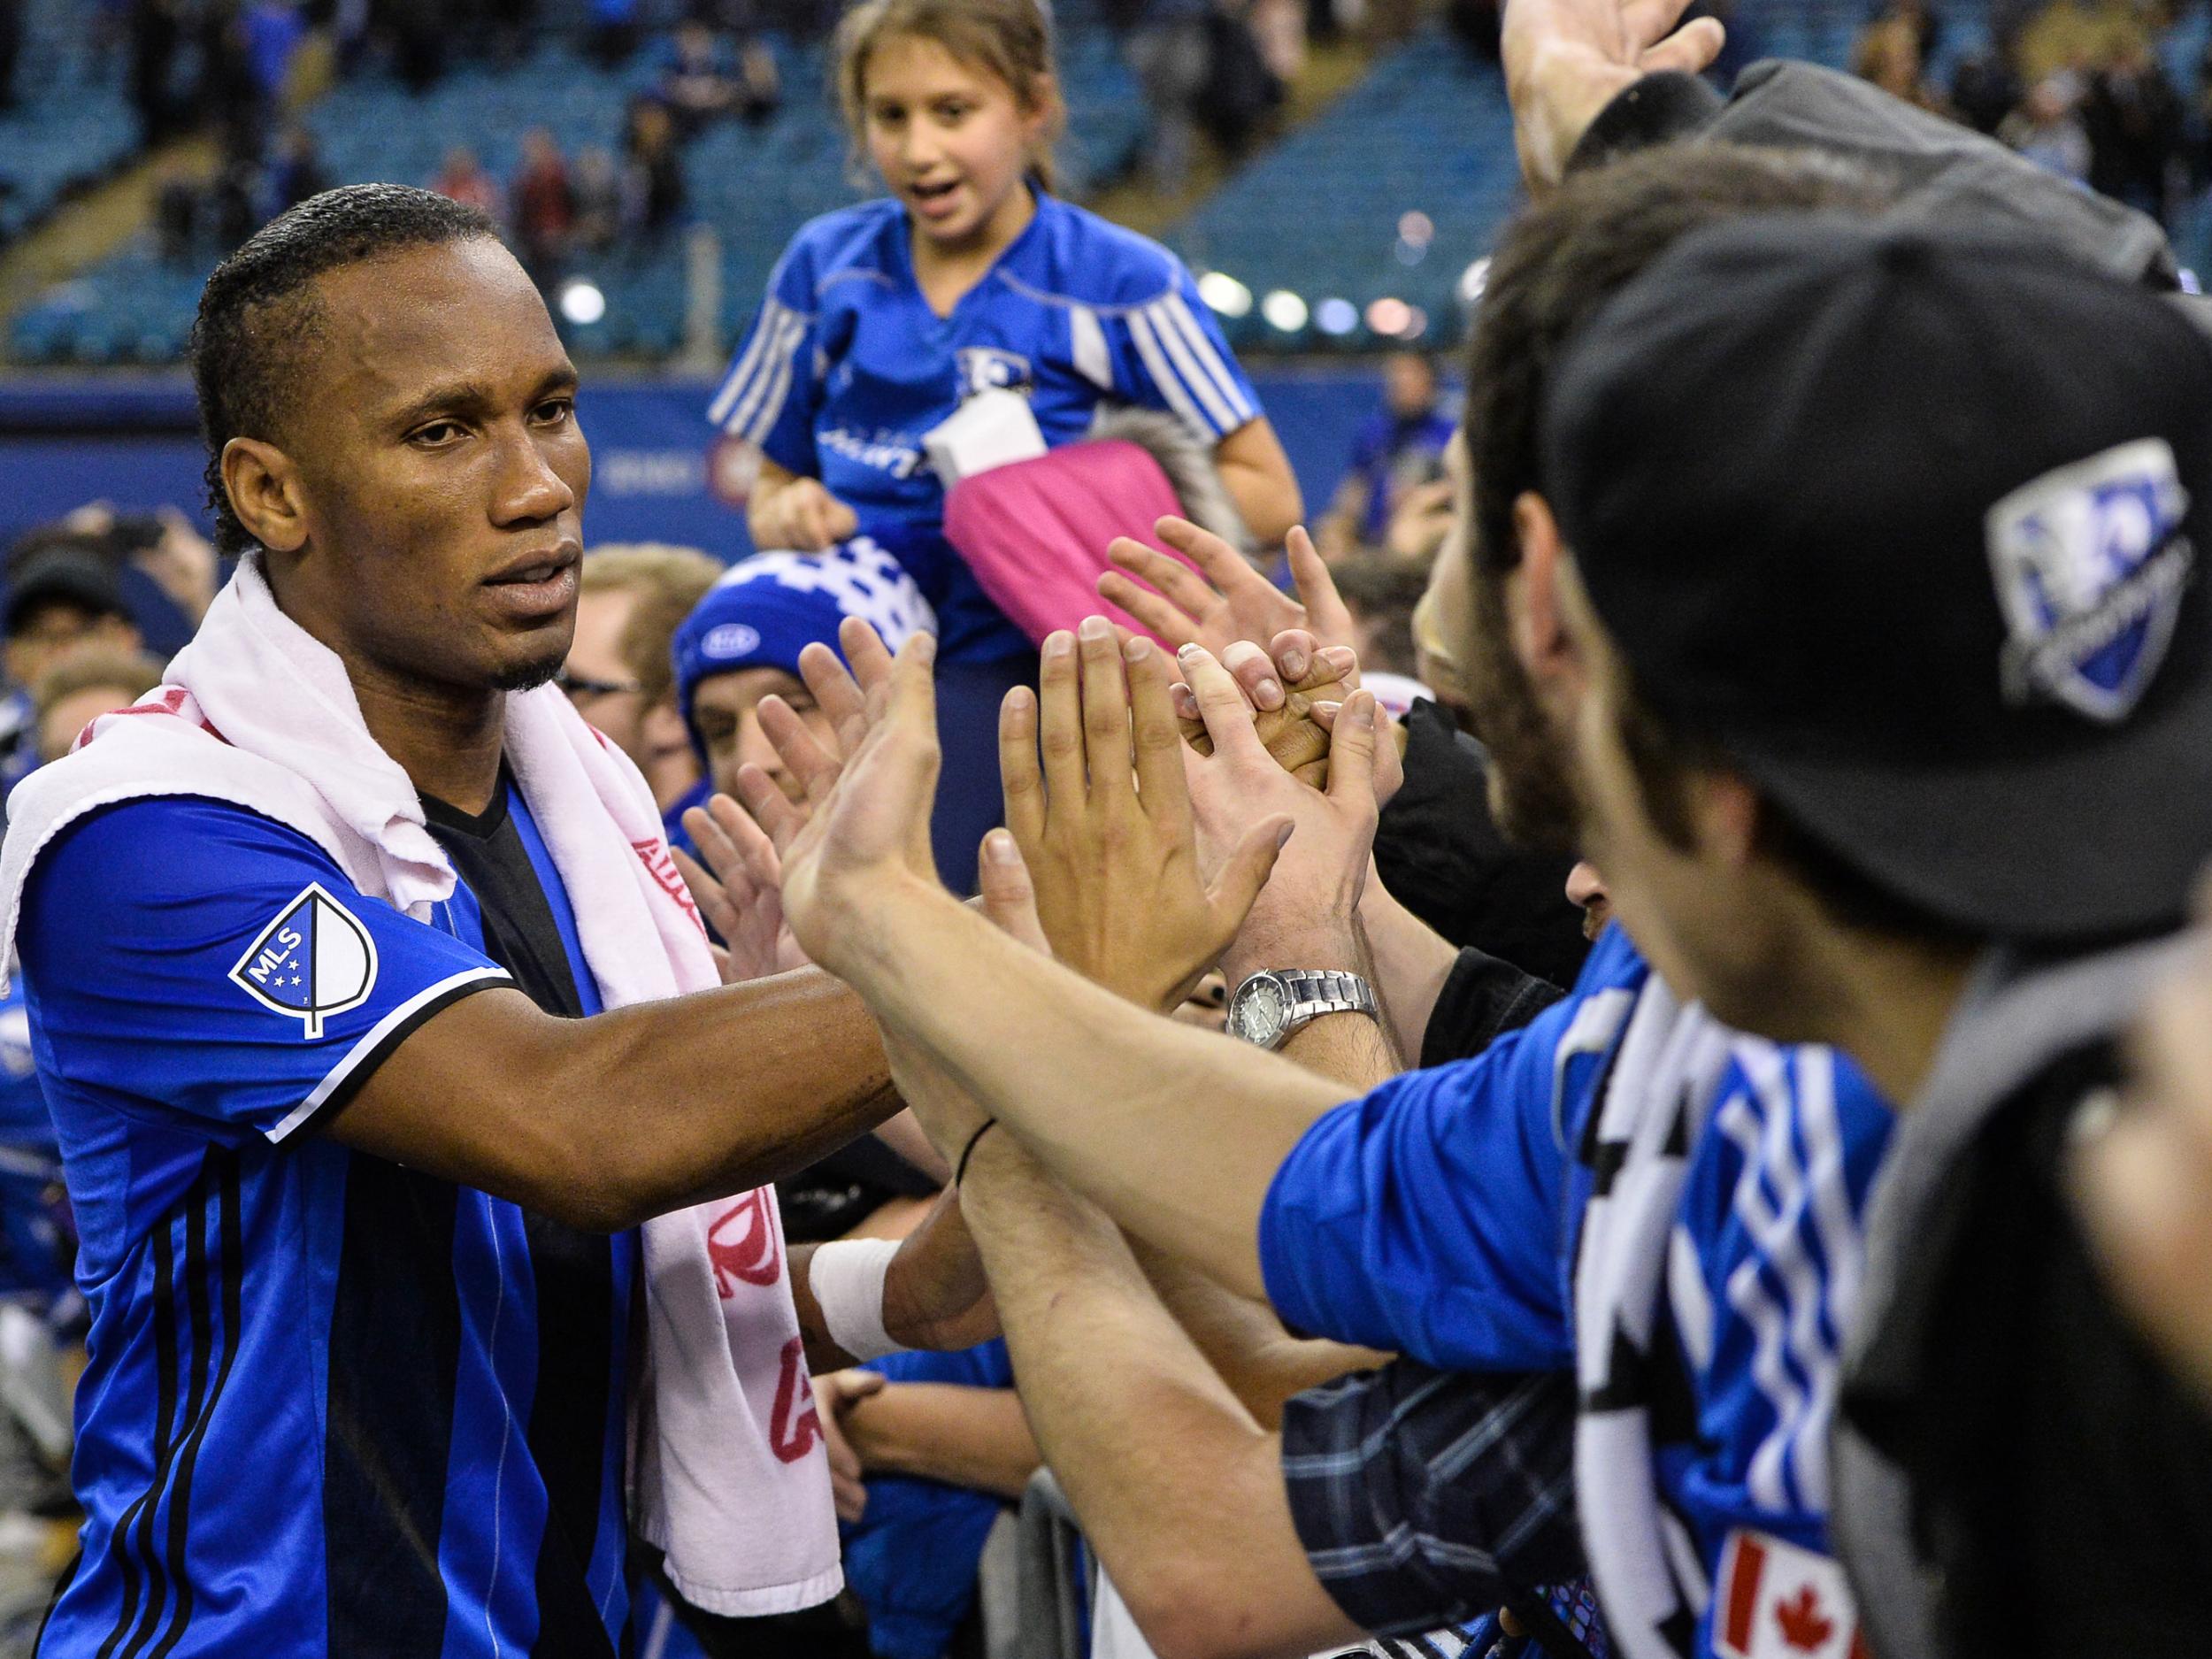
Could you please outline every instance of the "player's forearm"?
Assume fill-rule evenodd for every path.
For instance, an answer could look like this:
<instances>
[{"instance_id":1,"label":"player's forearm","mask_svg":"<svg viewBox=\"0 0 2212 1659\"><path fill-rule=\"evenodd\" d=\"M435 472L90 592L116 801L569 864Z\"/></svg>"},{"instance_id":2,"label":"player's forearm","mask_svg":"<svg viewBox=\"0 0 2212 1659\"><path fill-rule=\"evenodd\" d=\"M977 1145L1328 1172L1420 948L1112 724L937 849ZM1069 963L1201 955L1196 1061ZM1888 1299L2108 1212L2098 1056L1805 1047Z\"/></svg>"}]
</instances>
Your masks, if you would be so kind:
<instances>
[{"instance_id":1,"label":"player's forearm","mask_svg":"<svg viewBox=\"0 0 2212 1659\"><path fill-rule=\"evenodd\" d=\"M809 968L659 1003L642 1004L563 1025L555 1034L559 1057L532 1082L547 1110L566 1125L584 1153L591 1199L614 1228L795 1172L878 1125L899 1108L875 1024L856 995L818 970Z\"/></svg>"},{"instance_id":2,"label":"player's forearm","mask_svg":"<svg viewBox=\"0 0 2212 1659\"><path fill-rule=\"evenodd\" d=\"M1232 990L1258 971L1336 971L1376 979L1371 953L1361 927L1351 914L1302 913L1263 918L1256 912L1224 957L1223 972ZM1363 1013L1326 1015L1300 1028L1280 1047L1282 1056L1342 1086L1347 1094L1366 1092L1397 1074L1403 1068L1383 1025Z\"/></svg>"},{"instance_id":3,"label":"player's forearm","mask_svg":"<svg viewBox=\"0 0 2212 1659\"><path fill-rule=\"evenodd\" d=\"M886 1021L929 1052L988 1111L1013 1128L1046 1164L1126 1226L1164 1249L1188 1257L1233 1290L1263 1296L1255 1240L1260 1208L1277 1169L1312 1123L1345 1096L1346 1090L1285 1060L1141 1010L1010 939L943 893L918 886L884 895L849 928L838 967Z\"/></svg>"},{"instance_id":4,"label":"player's forearm","mask_svg":"<svg viewBox=\"0 0 2212 1659\"><path fill-rule=\"evenodd\" d=\"M878 1393L855 1403L844 1417L845 1433L868 1472L914 1476L1018 1500L1042 1459L1022 1406L1013 1389L924 1382L892 1382Z\"/></svg>"},{"instance_id":5,"label":"player's forearm","mask_svg":"<svg viewBox=\"0 0 2212 1659\"><path fill-rule=\"evenodd\" d=\"M1279 1426L1283 1404L1292 1396L1350 1371L1380 1364L1387 1356L1371 1350L1333 1342L1295 1339L1265 1305L1229 1291L1187 1263L1140 1240L1131 1240L1133 1256L1160 1300L1211 1367L1257 1422L1271 1430Z\"/></svg>"},{"instance_id":6,"label":"player's forearm","mask_svg":"<svg viewBox=\"0 0 2212 1659\"><path fill-rule=\"evenodd\" d=\"M1395 1048L1403 1064L1416 1064L1423 1050L1425 1034L1438 1000L1458 957L1456 949L1391 896L1372 870L1361 902L1362 929L1373 969L1374 986Z\"/></svg>"},{"instance_id":7,"label":"player's forearm","mask_svg":"<svg viewBox=\"0 0 2212 1659\"><path fill-rule=\"evenodd\" d=\"M1222 481L1254 539L1263 549L1278 545L1303 516L1302 498L1294 472L1271 425L1263 419L1253 421L1224 439L1214 451Z\"/></svg>"},{"instance_id":8,"label":"player's forearm","mask_svg":"<svg viewBox=\"0 0 2212 1659\"><path fill-rule=\"evenodd\" d=\"M1151 1292L1118 1231L1102 1213L1063 1188L1019 1145L992 1135L979 1144L968 1182L971 1219L993 1277L1022 1394L1037 1440L1100 1559L1153 1647L1166 1659L1216 1659L1227 1655L1302 1654L1355 1634L1314 1580L1289 1519L1279 1469L1279 1441L1245 1410Z\"/></svg>"}]
</instances>

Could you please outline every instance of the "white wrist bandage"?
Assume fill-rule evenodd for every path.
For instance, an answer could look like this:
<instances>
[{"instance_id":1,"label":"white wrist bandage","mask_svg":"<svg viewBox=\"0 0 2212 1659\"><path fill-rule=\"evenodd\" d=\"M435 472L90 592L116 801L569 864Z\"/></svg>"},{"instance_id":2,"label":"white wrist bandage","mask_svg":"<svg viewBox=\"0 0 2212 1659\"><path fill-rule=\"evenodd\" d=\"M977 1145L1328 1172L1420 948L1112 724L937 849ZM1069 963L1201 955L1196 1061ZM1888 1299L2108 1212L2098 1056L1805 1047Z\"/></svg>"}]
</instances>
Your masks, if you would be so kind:
<instances>
[{"instance_id":1,"label":"white wrist bandage","mask_svg":"<svg viewBox=\"0 0 2212 1659\"><path fill-rule=\"evenodd\" d=\"M888 1268L900 1246L894 1240L838 1240L817 1247L809 1266L809 1286L821 1312L826 1333L834 1343L858 1360L868 1360L906 1350L888 1335L884 1324L884 1294Z\"/></svg>"}]
</instances>

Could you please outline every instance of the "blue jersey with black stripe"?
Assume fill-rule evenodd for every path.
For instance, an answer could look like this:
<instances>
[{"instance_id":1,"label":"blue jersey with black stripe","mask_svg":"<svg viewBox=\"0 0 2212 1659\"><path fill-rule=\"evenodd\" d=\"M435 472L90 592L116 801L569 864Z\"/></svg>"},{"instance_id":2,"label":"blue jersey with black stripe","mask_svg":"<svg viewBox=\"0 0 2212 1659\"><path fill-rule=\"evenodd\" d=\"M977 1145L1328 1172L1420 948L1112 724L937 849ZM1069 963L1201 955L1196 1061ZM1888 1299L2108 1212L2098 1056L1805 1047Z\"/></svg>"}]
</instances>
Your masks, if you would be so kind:
<instances>
[{"instance_id":1,"label":"blue jersey with black stripe","mask_svg":"<svg viewBox=\"0 0 2212 1659\"><path fill-rule=\"evenodd\" d=\"M85 1510L81 1550L42 1638L40 1655L107 1659L219 1654L411 1656L556 1655L612 1659L627 1622L622 1418L635 1235L591 1239L483 1193L350 1150L319 1132L392 1049L431 1017L476 989L519 984L554 1012L596 1012L567 899L520 796L508 786L497 836L455 864L479 873L423 923L361 895L311 840L244 809L197 798L143 798L79 818L42 854L26 889L19 937L33 1043L83 1240L78 1277L90 1308L89 1364L77 1395L76 1490Z\"/></svg>"},{"instance_id":2,"label":"blue jersey with black stripe","mask_svg":"<svg viewBox=\"0 0 2212 1659\"><path fill-rule=\"evenodd\" d=\"M1171 413L1209 446L1256 418L1259 403L1184 265L1159 244L1039 190L1033 219L946 318L931 310L914 276L908 213L896 200L874 201L815 219L800 231L775 268L766 296L709 410L709 419L795 474L815 477L856 513L861 531L901 558L938 614L942 657L981 661L1027 649L1027 642L989 601L941 534L944 488L928 465L922 439L976 392L1004 387L1025 394L1048 448L1080 441L1101 403L1133 404Z\"/></svg>"}]
</instances>

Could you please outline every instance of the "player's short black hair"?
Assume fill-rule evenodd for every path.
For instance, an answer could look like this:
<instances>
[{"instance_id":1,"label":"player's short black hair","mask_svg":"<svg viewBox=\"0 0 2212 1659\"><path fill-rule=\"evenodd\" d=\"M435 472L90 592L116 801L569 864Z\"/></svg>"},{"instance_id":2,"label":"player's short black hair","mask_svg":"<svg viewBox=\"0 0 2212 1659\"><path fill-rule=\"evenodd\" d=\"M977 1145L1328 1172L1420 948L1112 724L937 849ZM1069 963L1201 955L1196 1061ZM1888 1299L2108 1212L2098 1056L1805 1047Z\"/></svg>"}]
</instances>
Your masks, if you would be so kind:
<instances>
[{"instance_id":1,"label":"player's short black hair","mask_svg":"<svg viewBox=\"0 0 2212 1659\"><path fill-rule=\"evenodd\" d=\"M221 456L229 439L242 435L273 440L290 403L307 345L320 333L322 319L309 288L314 279L327 272L398 250L498 235L487 214L431 191L377 182L341 188L310 197L262 227L219 265L204 288L191 336L190 353L202 434L208 451L204 479L219 549L234 555L253 544L232 507L221 478Z\"/></svg>"}]
</instances>

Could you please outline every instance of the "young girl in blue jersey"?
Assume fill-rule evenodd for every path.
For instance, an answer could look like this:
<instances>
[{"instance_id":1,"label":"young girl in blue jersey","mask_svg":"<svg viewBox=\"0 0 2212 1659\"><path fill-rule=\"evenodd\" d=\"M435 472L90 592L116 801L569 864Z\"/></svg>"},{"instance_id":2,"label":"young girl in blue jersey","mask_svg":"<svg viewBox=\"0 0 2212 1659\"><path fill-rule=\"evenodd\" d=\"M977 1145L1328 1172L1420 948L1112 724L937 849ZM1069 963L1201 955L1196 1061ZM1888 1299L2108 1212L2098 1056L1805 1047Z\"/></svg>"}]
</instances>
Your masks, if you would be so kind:
<instances>
[{"instance_id":1,"label":"young girl in blue jersey","mask_svg":"<svg viewBox=\"0 0 2212 1659\"><path fill-rule=\"evenodd\" d=\"M1024 393L1048 448L1083 440L1101 404L1134 404L1172 413L1211 448L1229 495L1260 543L1276 542L1300 517L1299 492L1282 449L1186 267L1164 248L1052 196L1051 142L1064 121L1045 19L1035 0L865 0L840 26L836 79L848 124L891 194L815 219L800 231L777 265L763 304L709 411L711 420L763 452L747 515L757 548L817 552L865 535L900 560L937 611L946 800L937 818L940 866L956 882L971 874L981 831L996 821L995 709L1003 690L1033 677L1032 642L993 603L942 534L944 488L927 465L923 439L975 392L1002 387Z\"/></svg>"}]
</instances>

